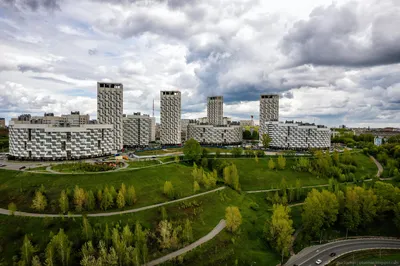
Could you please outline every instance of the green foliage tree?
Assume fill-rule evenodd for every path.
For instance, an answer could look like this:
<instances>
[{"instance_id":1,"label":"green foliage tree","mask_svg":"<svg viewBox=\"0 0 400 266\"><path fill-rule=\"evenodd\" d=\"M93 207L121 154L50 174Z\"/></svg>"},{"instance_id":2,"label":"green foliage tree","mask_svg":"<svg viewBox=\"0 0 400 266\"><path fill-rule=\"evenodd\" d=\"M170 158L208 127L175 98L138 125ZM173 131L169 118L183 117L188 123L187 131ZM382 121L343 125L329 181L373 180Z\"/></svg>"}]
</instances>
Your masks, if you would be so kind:
<instances>
[{"instance_id":1,"label":"green foliage tree","mask_svg":"<svg viewBox=\"0 0 400 266\"><path fill-rule=\"evenodd\" d=\"M279 204L273 204L273 213L270 221L267 221L266 226L264 229L264 233L267 239L270 243L272 247L274 247L276 251L283 255L288 256L289 254L289 250L292 244L292 235L294 232L293 226L293 222L290 217L290 208Z\"/></svg>"},{"instance_id":2,"label":"green foliage tree","mask_svg":"<svg viewBox=\"0 0 400 266\"><path fill-rule=\"evenodd\" d=\"M10 215L11 215L13 216L17 210L17 207L15 203L11 202L10 204L9 202L8 208Z\"/></svg>"},{"instance_id":3,"label":"green foliage tree","mask_svg":"<svg viewBox=\"0 0 400 266\"><path fill-rule=\"evenodd\" d=\"M175 163L179 163L180 162L180 158L177 154L174 159L174 160Z\"/></svg>"},{"instance_id":4,"label":"green foliage tree","mask_svg":"<svg viewBox=\"0 0 400 266\"><path fill-rule=\"evenodd\" d=\"M271 157L268 162L268 166L269 170L271 170L275 169L275 163L273 159Z\"/></svg>"},{"instance_id":5,"label":"green foliage tree","mask_svg":"<svg viewBox=\"0 0 400 266\"><path fill-rule=\"evenodd\" d=\"M41 261L40 263L40 259L38 255L35 255L32 259L31 265L34 266L42 266Z\"/></svg>"},{"instance_id":6,"label":"green foliage tree","mask_svg":"<svg viewBox=\"0 0 400 266\"><path fill-rule=\"evenodd\" d=\"M194 181L194 183L193 187L194 193L198 192L200 189L200 187L197 181Z\"/></svg>"},{"instance_id":7,"label":"green foliage tree","mask_svg":"<svg viewBox=\"0 0 400 266\"><path fill-rule=\"evenodd\" d=\"M278 168L282 170L285 169L286 165L286 158L285 158L281 155L280 155L277 160L277 162Z\"/></svg>"},{"instance_id":8,"label":"green foliage tree","mask_svg":"<svg viewBox=\"0 0 400 266\"><path fill-rule=\"evenodd\" d=\"M232 232L236 232L242 223L242 217L238 207L234 206L230 206L226 208L225 213L225 217L227 229Z\"/></svg>"},{"instance_id":9,"label":"green foliage tree","mask_svg":"<svg viewBox=\"0 0 400 266\"><path fill-rule=\"evenodd\" d=\"M232 149L231 152L234 157L240 157L243 153L243 149L239 147L236 147Z\"/></svg>"},{"instance_id":10,"label":"green foliage tree","mask_svg":"<svg viewBox=\"0 0 400 266\"><path fill-rule=\"evenodd\" d=\"M201 166L203 169L207 169L208 167L208 159L205 157L201 159Z\"/></svg>"},{"instance_id":11,"label":"green foliage tree","mask_svg":"<svg viewBox=\"0 0 400 266\"><path fill-rule=\"evenodd\" d=\"M126 184L122 183L120 188L119 190L119 192L120 190L126 199L127 194L127 190L125 185Z\"/></svg>"},{"instance_id":12,"label":"green foliage tree","mask_svg":"<svg viewBox=\"0 0 400 266\"><path fill-rule=\"evenodd\" d=\"M166 210L164 206L162 206L161 209L161 214L162 220L168 220L168 215Z\"/></svg>"},{"instance_id":13,"label":"green foliage tree","mask_svg":"<svg viewBox=\"0 0 400 266\"><path fill-rule=\"evenodd\" d=\"M32 202L32 208L38 211L44 211L47 205L47 200L45 196L39 191L36 191L35 194L34 198Z\"/></svg>"},{"instance_id":14,"label":"green foliage tree","mask_svg":"<svg viewBox=\"0 0 400 266\"><path fill-rule=\"evenodd\" d=\"M126 195L127 193L126 200L127 204L130 206L134 204L137 200L136 194L134 186L129 186Z\"/></svg>"},{"instance_id":15,"label":"green foliage tree","mask_svg":"<svg viewBox=\"0 0 400 266\"><path fill-rule=\"evenodd\" d=\"M193 238L192 228L191 223L189 219L186 219L184 228L183 230L183 234L185 241L189 243L192 242Z\"/></svg>"},{"instance_id":16,"label":"green foliage tree","mask_svg":"<svg viewBox=\"0 0 400 266\"><path fill-rule=\"evenodd\" d=\"M257 155L256 153L254 158L256 163L258 164L259 160Z\"/></svg>"},{"instance_id":17,"label":"green foliage tree","mask_svg":"<svg viewBox=\"0 0 400 266\"><path fill-rule=\"evenodd\" d=\"M110 193L114 202L115 198L116 200L117 195L116 188L115 190L114 186L111 186L109 190Z\"/></svg>"},{"instance_id":18,"label":"green foliage tree","mask_svg":"<svg viewBox=\"0 0 400 266\"><path fill-rule=\"evenodd\" d=\"M124 208L125 206L125 197L122 191L120 190L117 195L116 204L117 202L117 207L120 208Z\"/></svg>"},{"instance_id":19,"label":"green foliage tree","mask_svg":"<svg viewBox=\"0 0 400 266\"><path fill-rule=\"evenodd\" d=\"M174 188L171 181L166 181L164 184L164 190L163 188L164 195L165 195L170 198L173 198L175 193L174 190Z\"/></svg>"},{"instance_id":20,"label":"green foliage tree","mask_svg":"<svg viewBox=\"0 0 400 266\"><path fill-rule=\"evenodd\" d=\"M313 188L312 191L308 193L308 195L304 203L302 217L303 226L306 232L309 232L309 234L314 236L319 234L323 228L328 228L333 225L336 221L339 210L339 202L334 193L324 190L321 192Z\"/></svg>"},{"instance_id":21,"label":"green foliage tree","mask_svg":"<svg viewBox=\"0 0 400 266\"><path fill-rule=\"evenodd\" d=\"M59 206L62 213L67 213L69 210L69 201L67 193L64 191L66 190L62 190L60 195L59 202Z\"/></svg>"},{"instance_id":22,"label":"green foliage tree","mask_svg":"<svg viewBox=\"0 0 400 266\"><path fill-rule=\"evenodd\" d=\"M25 235L21 249L21 258L24 264L25 265L29 265L31 264L31 260L33 256L34 253L38 251L37 250L32 244L27 235Z\"/></svg>"},{"instance_id":23,"label":"green foliage tree","mask_svg":"<svg viewBox=\"0 0 400 266\"><path fill-rule=\"evenodd\" d=\"M113 198L111 194L108 189L108 187L107 186L104 190L102 197L101 205L101 209L106 210L112 207L114 203L113 200Z\"/></svg>"},{"instance_id":24,"label":"green foliage tree","mask_svg":"<svg viewBox=\"0 0 400 266\"><path fill-rule=\"evenodd\" d=\"M160 237L158 240L162 249L166 249L170 248L172 243L171 244L172 230L172 224L166 220L163 220L159 222L158 229L157 229L160 235Z\"/></svg>"},{"instance_id":25,"label":"green foliage tree","mask_svg":"<svg viewBox=\"0 0 400 266\"><path fill-rule=\"evenodd\" d=\"M82 236L85 241L88 241L92 240L93 231L91 226L90 223L85 215L84 214L82 221Z\"/></svg>"},{"instance_id":26,"label":"green foliage tree","mask_svg":"<svg viewBox=\"0 0 400 266\"><path fill-rule=\"evenodd\" d=\"M187 160L194 161L198 161L201 157L202 153L202 149L199 143L195 139L191 138L192 139L187 140L184 145L183 150L184 155Z\"/></svg>"},{"instance_id":27,"label":"green foliage tree","mask_svg":"<svg viewBox=\"0 0 400 266\"><path fill-rule=\"evenodd\" d=\"M48 245L46 249L46 265L61 265L65 266L69 264L71 252L72 244L69 240L67 235L65 234L63 229L60 229L58 234L54 236L53 237Z\"/></svg>"},{"instance_id":28,"label":"green foliage tree","mask_svg":"<svg viewBox=\"0 0 400 266\"><path fill-rule=\"evenodd\" d=\"M303 190L301 184L300 179L296 179L295 189L296 191L296 201L299 201L301 198L303 194Z\"/></svg>"},{"instance_id":29,"label":"green foliage tree","mask_svg":"<svg viewBox=\"0 0 400 266\"><path fill-rule=\"evenodd\" d=\"M229 185L230 186L237 191L240 191L240 188L239 175L235 164L231 164L231 165L225 167L223 171L224 178L225 184Z\"/></svg>"},{"instance_id":30,"label":"green foliage tree","mask_svg":"<svg viewBox=\"0 0 400 266\"><path fill-rule=\"evenodd\" d=\"M261 141L262 145L265 149L269 147L270 142L272 141L271 137L267 134L262 134L261 139Z\"/></svg>"},{"instance_id":31,"label":"green foliage tree","mask_svg":"<svg viewBox=\"0 0 400 266\"><path fill-rule=\"evenodd\" d=\"M77 212L81 212L83 209L84 204L86 200L86 197L85 192L83 188L79 188L78 184L77 186L76 184L74 191L74 196L73 200L75 205L75 208Z\"/></svg>"},{"instance_id":32,"label":"green foliage tree","mask_svg":"<svg viewBox=\"0 0 400 266\"><path fill-rule=\"evenodd\" d=\"M400 228L400 202L394 205L394 223L399 230Z\"/></svg>"},{"instance_id":33,"label":"green foliage tree","mask_svg":"<svg viewBox=\"0 0 400 266\"><path fill-rule=\"evenodd\" d=\"M92 191L93 190L89 190L86 194L85 208L89 211L93 211L95 209L96 203L94 195Z\"/></svg>"}]
</instances>

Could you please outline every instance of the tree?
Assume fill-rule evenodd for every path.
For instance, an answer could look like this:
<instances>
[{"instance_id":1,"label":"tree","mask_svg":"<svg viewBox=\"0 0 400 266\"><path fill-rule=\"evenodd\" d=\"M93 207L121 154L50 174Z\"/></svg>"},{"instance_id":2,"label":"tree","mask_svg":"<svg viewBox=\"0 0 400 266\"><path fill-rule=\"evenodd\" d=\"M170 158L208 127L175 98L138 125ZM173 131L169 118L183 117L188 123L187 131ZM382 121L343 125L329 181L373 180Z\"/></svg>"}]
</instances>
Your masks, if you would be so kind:
<instances>
[{"instance_id":1,"label":"tree","mask_svg":"<svg viewBox=\"0 0 400 266\"><path fill-rule=\"evenodd\" d=\"M83 216L82 223L82 235L84 240L86 241L90 241L92 238L93 231L89 221L88 220L86 216Z\"/></svg>"},{"instance_id":2,"label":"tree","mask_svg":"<svg viewBox=\"0 0 400 266\"><path fill-rule=\"evenodd\" d=\"M41 264L39 256L35 255L32 259L31 265L34 266L40 266L43 264Z\"/></svg>"},{"instance_id":3,"label":"tree","mask_svg":"<svg viewBox=\"0 0 400 266\"><path fill-rule=\"evenodd\" d=\"M280 155L277 160L277 162L278 168L282 170L285 169L286 163L286 158L285 158L281 155Z\"/></svg>"},{"instance_id":4,"label":"tree","mask_svg":"<svg viewBox=\"0 0 400 266\"><path fill-rule=\"evenodd\" d=\"M126 201L129 206L133 205L137 200L136 195L135 189L134 186L129 186L127 192L127 194Z\"/></svg>"},{"instance_id":5,"label":"tree","mask_svg":"<svg viewBox=\"0 0 400 266\"><path fill-rule=\"evenodd\" d=\"M194 181L194 183L193 187L194 193L195 193L200 190L200 187L197 181Z\"/></svg>"},{"instance_id":6,"label":"tree","mask_svg":"<svg viewBox=\"0 0 400 266\"><path fill-rule=\"evenodd\" d=\"M86 197L85 192L83 188L79 188L78 184L77 186L76 184L74 191L74 199L75 208L77 212L81 212L83 208L83 206L86 200Z\"/></svg>"},{"instance_id":7,"label":"tree","mask_svg":"<svg viewBox=\"0 0 400 266\"><path fill-rule=\"evenodd\" d=\"M303 190L301 184L300 179L298 179L297 178L295 187L296 191L296 201L299 201L303 194Z\"/></svg>"},{"instance_id":8,"label":"tree","mask_svg":"<svg viewBox=\"0 0 400 266\"><path fill-rule=\"evenodd\" d=\"M114 187L115 186L111 186L109 191L112 197L112 198L114 202L114 198L115 200L117 196L117 193Z\"/></svg>"},{"instance_id":9,"label":"tree","mask_svg":"<svg viewBox=\"0 0 400 266\"><path fill-rule=\"evenodd\" d=\"M125 198L123 192L120 190L118 193L116 201L118 208L124 208L125 206Z\"/></svg>"},{"instance_id":10,"label":"tree","mask_svg":"<svg viewBox=\"0 0 400 266\"><path fill-rule=\"evenodd\" d=\"M254 158L256 163L258 164L259 160L257 154L255 152L255 157Z\"/></svg>"},{"instance_id":11,"label":"tree","mask_svg":"<svg viewBox=\"0 0 400 266\"><path fill-rule=\"evenodd\" d=\"M160 237L158 240L162 249L167 249L171 247L171 242L172 228L172 224L170 223L166 220L161 220L158 226L158 231L160 235Z\"/></svg>"},{"instance_id":12,"label":"tree","mask_svg":"<svg viewBox=\"0 0 400 266\"><path fill-rule=\"evenodd\" d=\"M333 153L332 160L333 158L333 163L335 166L339 166L340 162L339 154L337 150L336 149Z\"/></svg>"},{"instance_id":13,"label":"tree","mask_svg":"<svg viewBox=\"0 0 400 266\"><path fill-rule=\"evenodd\" d=\"M240 157L243 153L243 149L239 147L236 147L232 149L231 152L234 157Z\"/></svg>"},{"instance_id":14,"label":"tree","mask_svg":"<svg viewBox=\"0 0 400 266\"><path fill-rule=\"evenodd\" d=\"M44 211L47 205L47 201L45 196L39 191L36 191L35 194L32 204L32 208L38 211Z\"/></svg>"},{"instance_id":15,"label":"tree","mask_svg":"<svg viewBox=\"0 0 400 266\"><path fill-rule=\"evenodd\" d=\"M233 165L226 166L223 171L224 178L225 184L229 185L230 186L234 189L238 191L240 191L240 187L239 178L238 172L235 164L231 164Z\"/></svg>"},{"instance_id":16,"label":"tree","mask_svg":"<svg viewBox=\"0 0 400 266\"><path fill-rule=\"evenodd\" d=\"M178 155L176 155L174 159L175 164L176 163L179 163L180 161L180 159Z\"/></svg>"},{"instance_id":17,"label":"tree","mask_svg":"<svg viewBox=\"0 0 400 266\"><path fill-rule=\"evenodd\" d=\"M8 206L8 208L10 215L15 215L13 214L17 211L17 207L15 203L11 202Z\"/></svg>"},{"instance_id":18,"label":"tree","mask_svg":"<svg viewBox=\"0 0 400 266\"><path fill-rule=\"evenodd\" d=\"M62 190L60 195L59 202L59 206L61 210L62 213L67 213L69 209L69 201L68 196L65 191L66 190Z\"/></svg>"},{"instance_id":19,"label":"tree","mask_svg":"<svg viewBox=\"0 0 400 266\"><path fill-rule=\"evenodd\" d=\"M357 229L361 222L360 211L360 206L361 208L359 201L360 201L358 193L353 189L348 187L346 190L345 196L344 217L344 223L345 227L351 231L355 231Z\"/></svg>"},{"instance_id":20,"label":"tree","mask_svg":"<svg viewBox=\"0 0 400 266\"><path fill-rule=\"evenodd\" d=\"M120 189L118 190L123 192L122 193L126 199L127 194L127 190L125 185L126 184L122 183Z\"/></svg>"},{"instance_id":21,"label":"tree","mask_svg":"<svg viewBox=\"0 0 400 266\"><path fill-rule=\"evenodd\" d=\"M271 170L275 169L275 163L273 159L271 157L268 162L268 168Z\"/></svg>"},{"instance_id":22,"label":"tree","mask_svg":"<svg viewBox=\"0 0 400 266\"><path fill-rule=\"evenodd\" d=\"M164 206L162 206L161 209L161 214L162 220L167 220L168 219L168 215L166 210Z\"/></svg>"},{"instance_id":23,"label":"tree","mask_svg":"<svg viewBox=\"0 0 400 266\"><path fill-rule=\"evenodd\" d=\"M272 141L271 137L267 134L263 133L265 134L262 134L261 138L261 142L263 146L265 149L269 147L270 142Z\"/></svg>"},{"instance_id":24,"label":"tree","mask_svg":"<svg viewBox=\"0 0 400 266\"><path fill-rule=\"evenodd\" d=\"M69 264L71 249L72 245L68 238L69 237L65 234L63 229L60 229L58 234L54 236L53 237L48 245L46 249L46 265L61 265L65 266ZM56 259L59 263L55 263Z\"/></svg>"},{"instance_id":25,"label":"tree","mask_svg":"<svg viewBox=\"0 0 400 266\"><path fill-rule=\"evenodd\" d=\"M226 208L225 215L226 225L228 230L232 232L233 232L237 231L242 222L242 217L238 207L232 206L230 206Z\"/></svg>"},{"instance_id":26,"label":"tree","mask_svg":"<svg viewBox=\"0 0 400 266\"><path fill-rule=\"evenodd\" d=\"M164 190L163 190L165 195L170 198L173 198L174 196L174 189L171 181L166 181L164 185Z\"/></svg>"},{"instance_id":27,"label":"tree","mask_svg":"<svg viewBox=\"0 0 400 266\"><path fill-rule=\"evenodd\" d=\"M202 153L202 149L199 143L195 139L191 138L192 139L187 140L184 145L183 150L184 155L187 160L194 161L198 161L201 157Z\"/></svg>"},{"instance_id":28,"label":"tree","mask_svg":"<svg viewBox=\"0 0 400 266\"><path fill-rule=\"evenodd\" d=\"M101 207L104 210L106 210L113 206L113 198L111 194L108 189L108 187L106 187L104 191L102 196Z\"/></svg>"},{"instance_id":29,"label":"tree","mask_svg":"<svg viewBox=\"0 0 400 266\"><path fill-rule=\"evenodd\" d=\"M201 166L203 169L207 169L208 167L208 159L204 157L204 158L201 159Z\"/></svg>"},{"instance_id":30,"label":"tree","mask_svg":"<svg viewBox=\"0 0 400 266\"><path fill-rule=\"evenodd\" d=\"M394 223L399 230L400 228L400 202L398 203L394 206Z\"/></svg>"},{"instance_id":31,"label":"tree","mask_svg":"<svg viewBox=\"0 0 400 266\"><path fill-rule=\"evenodd\" d=\"M134 236L128 225L125 225L122 232L122 239L124 242L126 246L131 246L133 244Z\"/></svg>"},{"instance_id":32,"label":"tree","mask_svg":"<svg viewBox=\"0 0 400 266\"><path fill-rule=\"evenodd\" d=\"M103 194L102 190L99 189L97 192L96 196L98 207L101 208L101 206L103 198Z\"/></svg>"},{"instance_id":33,"label":"tree","mask_svg":"<svg viewBox=\"0 0 400 266\"><path fill-rule=\"evenodd\" d=\"M93 192L90 189L86 194L86 199L85 206L88 211L93 211L95 208L96 203L95 200Z\"/></svg>"},{"instance_id":34,"label":"tree","mask_svg":"<svg viewBox=\"0 0 400 266\"><path fill-rule=\"evenodd\" d=\"M32 244L27 235L25 235L21 249L21 258L24 263L24 265L30 265L33 254L37 251L35 247Z\"/></svg>"},{"instance_id":35,"label":"tree","mask_svg":"<svg viewBox=\"0 0 400 266\"><path fill-rule=\"evenodd\" d=\"M324 190L321 192L313 188L312 191L308 193L308 195L304 203L302 217L303 225L306 232L309 232L310 235L318 235L323 228L328 228L333 225L336 221L339 210L339 202L334 193Z\"/></svg>"},{"instance_id":36,"label":"tree","mask_svg":"<svg viewBox=\"0 0 400 266\"><path fill-rule=\"evenodd\" d=\"M264 228L264 232L266 239L270 242L271 246L275 248L277 252L286 256L290 255L289 254L289 250L292 244L292 235L294 232L293 226L293 222L290 217L290 208L286 206L279 204L273 204L273 213L270 221L266 223L266 227Z\"/></svg>"},{"instance_id":37,"label":"tree","mask_svg":"<svg viewBox=\"0 0 400 266\"><path fill-rule=\"evenodd\" d=\"M189 243L193 240L193 236L191 223L189 219L186 219L185 224L183 231L183 235L185 240Z\"/></svg>"}]
</instances>

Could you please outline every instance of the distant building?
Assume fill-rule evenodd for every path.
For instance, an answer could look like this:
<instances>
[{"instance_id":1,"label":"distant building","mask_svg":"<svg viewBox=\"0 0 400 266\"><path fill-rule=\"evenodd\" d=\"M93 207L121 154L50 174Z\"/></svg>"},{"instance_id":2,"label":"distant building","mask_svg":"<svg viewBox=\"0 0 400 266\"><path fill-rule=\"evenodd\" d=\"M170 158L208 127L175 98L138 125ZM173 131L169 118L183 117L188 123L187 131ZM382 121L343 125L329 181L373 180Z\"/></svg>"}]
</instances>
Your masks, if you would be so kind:
<instances>
[{"instance_id":1,"label":"distant building","mask_svg":"<svg viewBox=\"0 0 400 266\"><path fill-rule=\"evenodd\" d=\"M240 120L240 122L239 120L240 124L242 127L247 126L254 126L254 121L252 120Z\"/></svg>"},{"instance_id":2,"label":"distant building","mask_svg":"<svg viewBox=\"0 0 400 266\"><path fill-rule=\"evenodd\" d=\"M377 146L381 146L383 143L383 137L375 137L374 140L374 145Z\"/></svg>"},{"instance_id":3,"label":"distant building","mask_svg":"<svg viewBox=\"0 0 400 266\"><path fill-rule=\"evenodd\" d=\"M84 115L80 115L80 112L78 111L73 111L75 112L71 112L71 114L67 115L61 115L61 117L65 120L63 121L71 126L77 126L87 124L89 123L90 117L88 114Z\"/></svg>"},{"instance_id":4,"label":"distant building","mask_svg":"<svg viewBox=\"0 0 400 266\"><path fill-rule=\"evenodd\" d=\"M207 115L208 123L211 125L218 126L223 125L223 96L212 96L207 98Z\"/></svg>"},{"instance_id":5,"label":"distant building","mask_svg":"<svg viewBox=\"0 0 400 266\"><path fill-rule=\"evenodd\" d=\"M123 147L144 147L148 146L151 136L151 119L149 115L143 114L143 115L139 112L132 115L124 115L123 120Z\"/></svg>"},{"instance_id":6,"label":"distant building","mask_svg":"<svg viewBox=\"0 0 400 266\"><path fill-rule=\"evenodd\" d=\"M0 128L5 128L6 127L5 122L5 118L0 118Z\"/></svg>"},{"instance_id":7,"label":"distant building","mask_svg":"<svg viewBox=\"0 0 400 266\"><path fill-rule=\"evenodd\" d=\"M115 150L121 150L123 147L123 125L122 121L123 113L123 84L119 83L113 83L97 82L97 118L99 124L109 124L113 125L113 134L114 138Z\"/></svg>"},{"instance_id":8,"label":"distant building","mask_svg":"<svg viewBox=\"0 0 400 266\"><path fill-rule=\"evenodd\" d=\"M156 118L154 117L150 117L151 121L150 128L150 142L155 142L156 140Z\"/></svg>"},{"instance_id":9,"label":"distant building","mask_svg":"<svg viewBox=\"0 0 400 266\"><path fill-rule=\"evenodd\" d=\"M266 127L266 122L271 121L278 121L279 119L279 95L275 95L263 94L264 95L260 95L260 127L259 131L260 139L267 130Z\"/></svg>"},{"instance_id":10,"label":"distant building","mask_svg":"<svg viewBox=\"0 0 400 266\"><path fill-rule=\"evenodd\" d=\"M181 92L177 91L160 91L160 121L161 125L160 134L160 140L161 144L166 145L176 145L181 144Z\"/></svg>"}]
</instances>

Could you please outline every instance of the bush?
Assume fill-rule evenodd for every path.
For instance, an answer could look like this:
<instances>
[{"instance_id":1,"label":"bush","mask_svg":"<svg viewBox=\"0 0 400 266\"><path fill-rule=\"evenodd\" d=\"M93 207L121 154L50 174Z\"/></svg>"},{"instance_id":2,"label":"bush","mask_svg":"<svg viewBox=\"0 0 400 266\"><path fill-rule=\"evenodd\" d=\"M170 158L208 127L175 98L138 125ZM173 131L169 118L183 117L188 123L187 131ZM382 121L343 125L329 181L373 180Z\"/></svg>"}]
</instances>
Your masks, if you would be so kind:
<instances>
[{"instance_id":1,"label":"bush","mask_svg":"<svg viewBox=\"0 0 400 266\"><path fill-rule=\"evenodd\" d=\"M253 210L257 211L259 209L259 205L257 203L253 202L250 203L250 208Z\"/></svg>"}]
</instances>

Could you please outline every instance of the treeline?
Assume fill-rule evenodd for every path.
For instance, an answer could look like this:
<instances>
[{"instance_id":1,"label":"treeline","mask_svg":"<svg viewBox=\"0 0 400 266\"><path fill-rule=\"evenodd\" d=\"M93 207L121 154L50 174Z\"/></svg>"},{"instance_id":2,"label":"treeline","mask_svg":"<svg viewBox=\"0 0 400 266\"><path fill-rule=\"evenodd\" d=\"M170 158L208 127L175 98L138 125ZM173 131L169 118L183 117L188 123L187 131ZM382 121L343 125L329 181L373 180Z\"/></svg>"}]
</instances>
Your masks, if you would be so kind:
<instances>
[{"instance_id":1,"label":"treeline","mask_svg":"<svg viewBox=\"0 0 400 266\"><path fill-rule=\"evenodd\" d=\"M364 231L375 222L379 222L391 219L400 231L400 189L390 184L377 181L371 188L356 186L341 187L337 181L331 181L328 189L320 191L313 189L308 194L304 202L302 214L302 241L308 242L313 239L319 239L322 232L331 229L332 227L345 229L352 232ZM289 249L292 245L293 223L290 216L290 209L285 201L273 205L273 213L271 221L268 221L264 230L264 235L272 247L287 257L289 253Z\"/></svg>"},{"instance_id":2,"label":"treeline","mask_svg":"<svg viewBox=\"0 0 400 266\"><path fill-rule=\"evenodd\" d=\"M114 208L118 208L122 209L126 206L132 206L137 201L136 192L134 186L126 187L123 182L117 191L113 186L107 186L103 189L100 189L94 192L90 190L85 191L84 189L77 186L72 190L62 190L58 201L53 200L48 203L48 199L45 187L43 185L36 191L32 201L31 208L37 211L42 212L48 209L49 206L52 212L60 211L61 213L65 214L71 211L81 212L86 211L102 210L105 211ZM11 212L17 210L15 204L10 204L9 208Z\"/></svg>"},{"instance_id":3,"label":"treeline","mask_svg":"<svg viewBox=\"0 0 400 266\"><path fill-rule=\"evenodd\" d=\"M379 147L373 146L369 148L364 148L363 151L365 153L373 156L382 164L384 168L384 172L383 172L381 177L387 178L388 177L392 177L396 179L394 180L400 181L400 175L399 171L400 165L400 144L392 143L389 144L385 144Z\"/></svg>"},{"instance_id":4,"label":"treeline","mask_svg":"<svg viewBox=\"0 0 400 266\"><path fill-rule=\"evenodd\" d=\"M360 134L359 136L355 135L351 132L348 133L344 132L339 136L335 137L331 139L331 143L342 143L349 147L360 146L362 147L371 144L373 144L374 140L374 135L370 134Z\"/></svg>"}]
</instances>

